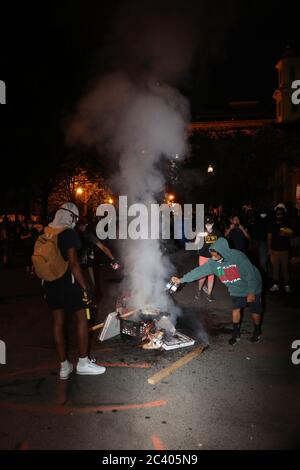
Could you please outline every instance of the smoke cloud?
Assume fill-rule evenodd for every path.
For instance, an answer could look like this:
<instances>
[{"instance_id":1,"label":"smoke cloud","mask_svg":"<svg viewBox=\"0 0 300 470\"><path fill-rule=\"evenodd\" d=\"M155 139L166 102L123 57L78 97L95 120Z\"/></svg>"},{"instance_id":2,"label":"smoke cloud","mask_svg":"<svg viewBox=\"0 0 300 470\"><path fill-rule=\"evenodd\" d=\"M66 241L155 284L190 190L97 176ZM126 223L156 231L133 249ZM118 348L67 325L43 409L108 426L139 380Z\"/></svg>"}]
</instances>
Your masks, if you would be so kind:
<instances>
[{"instance_id":1,"label":"smoke cloud","mask_svg":"<svg viewBox=\"0 0 300 470\"><path fill-rule=\"evenodd\" d=\"M101 148L105 147L114 159L118 159L119 169L117 177L119 193L128 197L128 204L142 202L148 206L156 201L156 195L164 189L164 177L158 168L161 157L174 158L176 154L185 155L187 151L186 126L189 120L189 108L187 100L174 88L166 84L159 84L153 79L139 83L133 81L123 74L111 74L100 81L95 89L80 102L77 113L71 123L67 137L69 143L81 142ZM172 272L172 264L162 255L159 240L127 240L124 249L124 265L127 287L132 296L133 306L140 307L146 304L155 304L161 308L167 309L167 298L164 292L165 281Z\"/></svg>"},{"instance_id":2,"label":"smoke cloud","mask_svg":"<svg viewBox=\"0 0 300 470\"><path fill-rule=\"evenodd\" d=\"M164 175L159 169L159 164L162 158L173 159L177 153L182 159L188 152L186 127L190 120L189 102L176 88L176 83L186 77L199 39L199 13L205 15L213 13L207 2L199 7L199 2L163 1L122 1L118 13L114 21L108 41L109 45L102 55L106 60L109 73L94 82L90 90L79 103L67 131L67 144L73 145L79 142L97 147L102 155L105 151L113 162L117 162L118 172L114 179L117 183L119 194L128 196L128 203L142 202L148 205L156 201L156 195L164 189ZM160 308L167 309L168 298L164 291L165 282L173 270L171 264L161 252L159 240L128 240L123 251L126 283L132 295L134 306L141 307L146 304L154 304Z\"/></svg>"}]
</instances>

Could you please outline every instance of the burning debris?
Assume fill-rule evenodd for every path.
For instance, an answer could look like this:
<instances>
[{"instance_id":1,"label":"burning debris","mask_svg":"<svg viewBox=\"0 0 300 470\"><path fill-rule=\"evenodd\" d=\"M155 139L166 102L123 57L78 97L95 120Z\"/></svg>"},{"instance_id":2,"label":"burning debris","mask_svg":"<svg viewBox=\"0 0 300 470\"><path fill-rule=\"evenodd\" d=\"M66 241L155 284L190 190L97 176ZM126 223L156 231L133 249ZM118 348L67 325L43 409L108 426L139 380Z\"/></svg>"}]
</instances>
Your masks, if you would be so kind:
<instances>
[{"instance_id":1,"label":"burning debris","mask_svg":"<svg viewBox=\"0 0 300 470\"><path fill-rule=\"evenodd\" d=\"M196 341L178 332L171 320L170 312L163 312L158 308L151 305L147 305L140 309L130 310L127 306L127 298L124 296L116 301L116 311L108 315L102 331L99 337L100 342L120 334L122 338L127 337L134 338L141 349L164 349L169 350L193 345Z\"/></svg>"}]
</instances>

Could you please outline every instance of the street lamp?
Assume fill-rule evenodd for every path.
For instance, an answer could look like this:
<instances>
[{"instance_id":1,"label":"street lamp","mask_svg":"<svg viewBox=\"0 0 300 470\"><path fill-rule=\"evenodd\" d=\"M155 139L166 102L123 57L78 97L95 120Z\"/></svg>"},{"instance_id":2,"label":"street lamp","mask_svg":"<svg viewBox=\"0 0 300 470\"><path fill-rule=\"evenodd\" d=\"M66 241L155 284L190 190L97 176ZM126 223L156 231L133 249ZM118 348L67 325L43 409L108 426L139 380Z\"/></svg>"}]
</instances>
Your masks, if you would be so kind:
<instances>
[{"instance_id":1,"label":"street lamp","mask_svg":"<svg viewBox=\"0 0 300 470\"><path fill-rule=\"evenodd\" d=\"M210 163L207 170L208 173L213 173L214 172L214 168Z\"/></svg>"},{"instance_id":2,"label":"street lamp","mask_svg":"<svg viewBox=\"0 0 300 470\"><path fill-rule=\"evenodd\" d=\"M174 204L175 199L175 195L170 193L171 194L167 194L166 197L166 201L169 207L172 207Z\"/></svg>"},{"instance_id":3,"label":"street lamp","mask_svg":"<svg viewBox=\"0 0 300 470\"><path fill-rule=\"evenodd\" d=\"M83 193L83 189L80 187L79 186L76 190L76 192L78 195L82 195Z\"/></svg>"}]
</instances>

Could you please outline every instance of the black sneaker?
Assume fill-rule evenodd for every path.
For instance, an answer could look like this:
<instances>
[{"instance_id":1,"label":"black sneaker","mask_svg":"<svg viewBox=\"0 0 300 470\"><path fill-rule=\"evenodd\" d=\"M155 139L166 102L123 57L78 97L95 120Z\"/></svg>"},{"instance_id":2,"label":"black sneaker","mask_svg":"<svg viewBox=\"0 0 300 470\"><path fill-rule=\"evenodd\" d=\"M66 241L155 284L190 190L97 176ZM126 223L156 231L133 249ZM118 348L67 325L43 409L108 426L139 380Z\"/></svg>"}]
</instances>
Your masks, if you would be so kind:
<instances>
[{"instance_id":1,"label":"black sneaker","mask_svg":"<svg viewBox=\"0 0 300 470\"><path fill-rule=\"evenodd\" d=\"M207 294L207 296L206 297L209 302L211 302L215 301L215 299L212 294Z\"/></svg>"},{"instance_id":2,"label":"black sneaker","mask_svg":"<svg viewBox=\"0 0 300 470\"><path fill-rule=\"evenodd\" d=\"M234 345L238 342L240 341L240 336L232 336L229 340L229 342L228 340L229 345Z\"/></svg>"},{"instance_id":3,"label":"black sneaker","mask_svg":"<svg viewBox=\"0 0 300 470\"><path fill-rule=\"evenodd\" d=\"M260 341L261 337L261 333L253 333L252 338L251 336L250 340L252 343L256 343Z\"/></svg>"}]
</instances>

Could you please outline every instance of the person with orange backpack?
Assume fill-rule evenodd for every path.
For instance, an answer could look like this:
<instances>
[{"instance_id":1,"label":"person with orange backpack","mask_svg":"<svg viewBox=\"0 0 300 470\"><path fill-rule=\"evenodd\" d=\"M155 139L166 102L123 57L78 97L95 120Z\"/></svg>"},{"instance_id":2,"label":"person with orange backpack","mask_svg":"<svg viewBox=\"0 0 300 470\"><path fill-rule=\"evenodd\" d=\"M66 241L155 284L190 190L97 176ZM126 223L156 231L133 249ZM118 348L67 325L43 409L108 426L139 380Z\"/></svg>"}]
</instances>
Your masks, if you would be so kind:
<instances>
[{"instance_id":1,"label":"person with orange backpack","mask_svg":"<svg viewBox=\"0 0 300 470\"><path fill-rule=\"evenodd\" d=\"M77 256L77 252L81 247L79 236L74 229L79 217L79 211L75 204L69 202L62 205L55 215L54 219L44 230L44 234L39 236L35 244L34 251L32 258L36 274L42 281L46 301L53 313L54 327L54 338L61 364L60 371L60 379L67 379L73 370L73 366L67 358L64 330L65 316L67 311L75 314L77 321L77 329L79 348L79 358L76 368L77 375L98 375L104 373L106 369L95 364L88 356L88 327L87 314L92 301L92 297L80 267Z\"/></svg>"}]
</instances>

